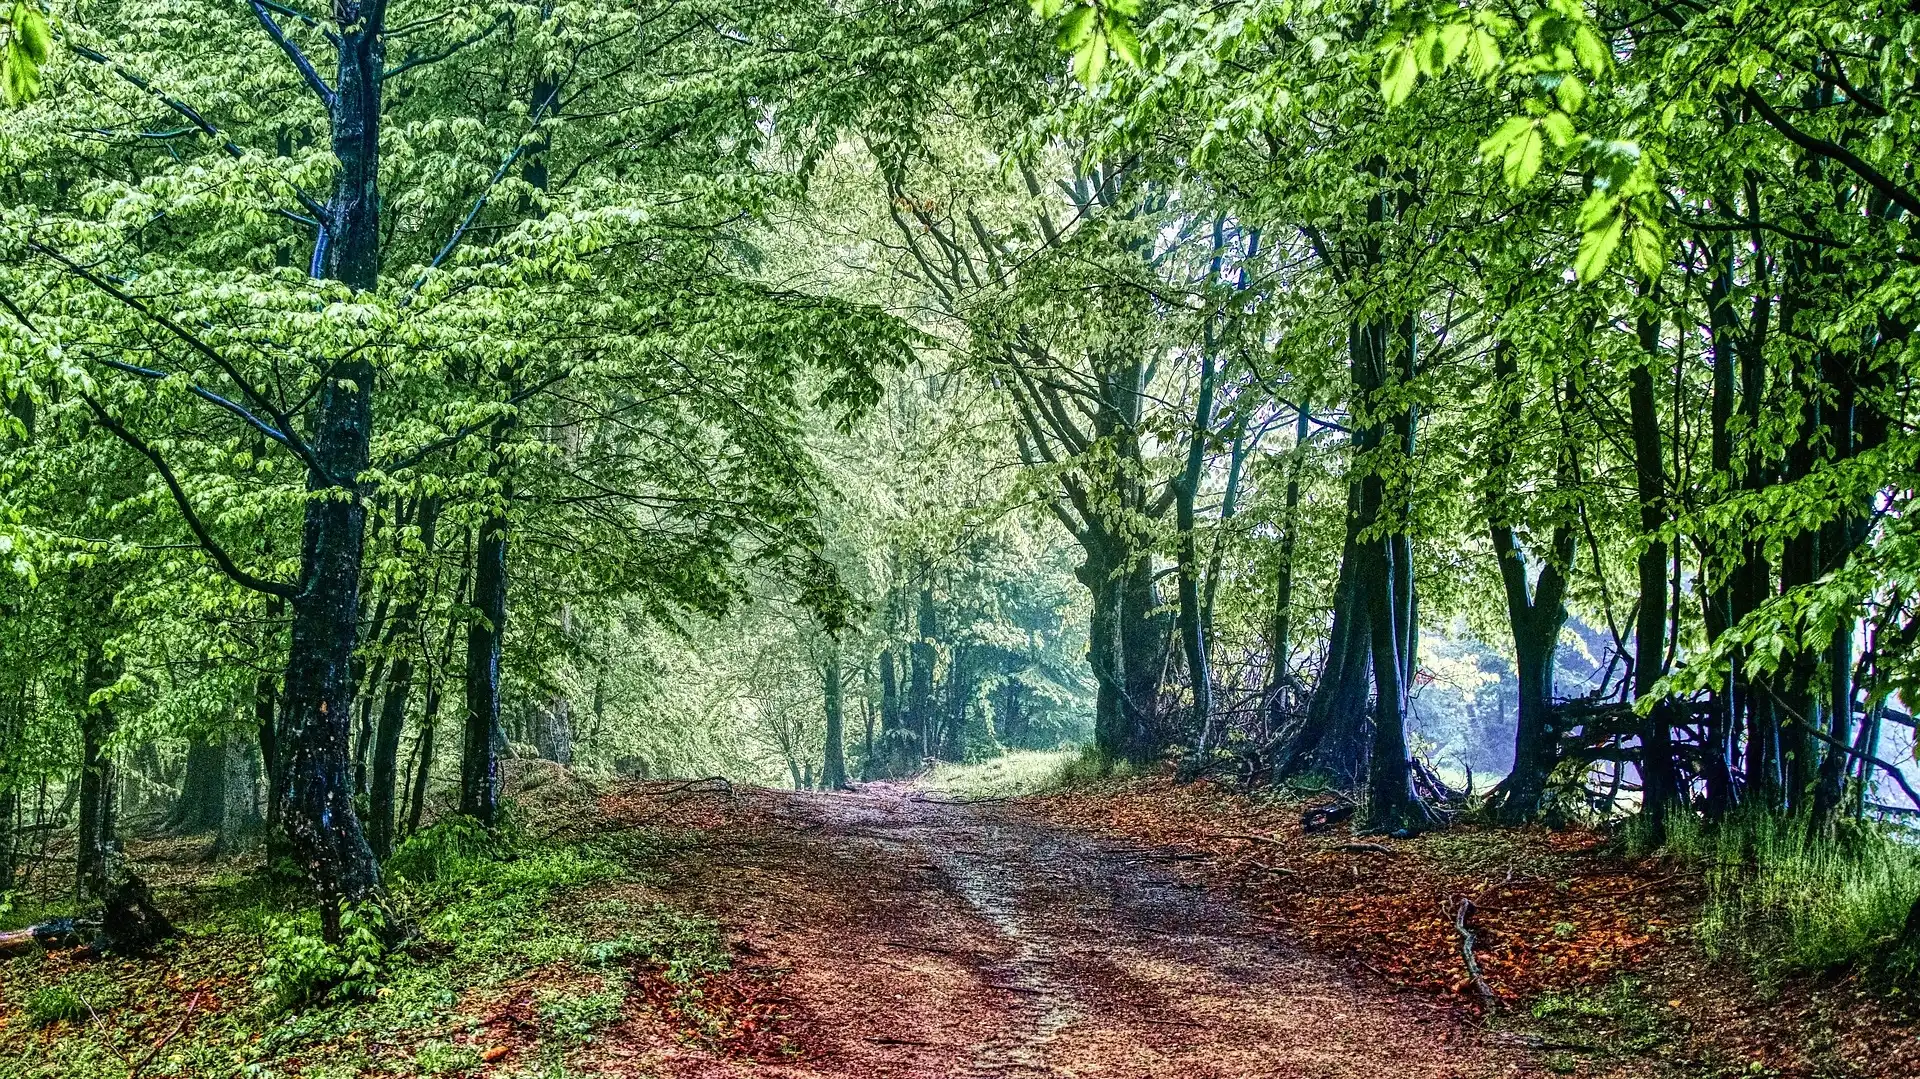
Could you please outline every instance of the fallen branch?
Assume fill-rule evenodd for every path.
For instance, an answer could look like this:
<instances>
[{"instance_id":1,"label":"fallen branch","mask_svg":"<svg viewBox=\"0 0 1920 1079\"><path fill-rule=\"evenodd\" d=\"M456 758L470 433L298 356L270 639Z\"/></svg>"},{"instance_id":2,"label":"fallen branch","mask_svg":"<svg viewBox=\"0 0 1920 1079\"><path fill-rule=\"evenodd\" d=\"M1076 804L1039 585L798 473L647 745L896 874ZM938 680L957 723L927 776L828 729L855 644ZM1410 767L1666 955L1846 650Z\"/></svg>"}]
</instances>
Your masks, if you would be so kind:
<instances>
[{"instance_id":1,"label":"fallen branch","mask_svg":"<svg viewBox=\"0 0 1920 1079\"><path fill-rule=\"evenodd\" d=\"M1336 844L1322 848L1323 850L1350 853L1370 853L1386 855L1396 855L1400 852L1392 847L1376 843L1353 842Z\"/></svg>"},{"instance_id":2,"label":"fallen branch","mask_svg":"<svg viewBox=\"0 0 1920 1079\"><path fill-rule=\"evenodd\" d=\"M1459 938L1461 951L1470 980L1482 1002L1488 1008L1497 1007L1498 1000L1484 979L1474 953L1475 934L1466 926L1467 918L1477 909L1471 899L1462 898L1455 912L1454 925Z\"/></svg>"},{"instance_id":3,"label":"fallen branch","mask_svg":"<svg viewBox=\"0 0 1920 1079\"><path fill-rule=\"evenodd\" d=\"M1333 803L1327 805L1312 807L1303 812L1301 818L1302 832L1309 834L1326 830L1337 824L1354 816L1357 807L1349 803Z\"/></svg>"},{"instance_id":4,"label":"fallen branch","mask_svg":"<svg viewBox=\"0 0 1920 1079\"><path fill-rule=\"evenodd\" d=\"M638 792L639 796L651 797L683 792L691 794L734 794L734 789L730 780L723 776L711 776L690 780L669 787Z\"/></svg>"},{"instance_id":5,"label":"fallen branch","mask_svg":"<svg viewBox=\"0 0 1920 1079\"><path fill-rule=\"evenodd\" d=\"M1248 833L1208 833L1208 838L1234 839L1261 842L1283 847L1287 845L1284 841L1271 836Z\"/></svg>"}]
</instances>

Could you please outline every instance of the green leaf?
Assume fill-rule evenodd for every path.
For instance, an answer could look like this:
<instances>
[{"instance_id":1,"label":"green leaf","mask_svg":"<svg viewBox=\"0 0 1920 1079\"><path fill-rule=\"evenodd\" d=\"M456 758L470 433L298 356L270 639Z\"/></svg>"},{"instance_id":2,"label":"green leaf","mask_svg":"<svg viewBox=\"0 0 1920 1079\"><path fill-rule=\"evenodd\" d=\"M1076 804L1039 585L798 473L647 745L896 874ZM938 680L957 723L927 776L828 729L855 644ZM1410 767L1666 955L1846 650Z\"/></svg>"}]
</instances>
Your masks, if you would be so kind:
<instances>
[{"instance_id":1,"label":"green leaf","mask_svg":"<svg viewBox=\"0 0 1920 1079\"><path fill-rule=\"evenodd\" d=\"M1606 43L1591 25L1583 21L1573 32L1573 49L1582 66L1592 73L1599 74L1607 70L1612 61L1612 54Z\"/></svg>"},{"instance_id":2,"label":"green leaf","mask_svg":"<svg viewBox=\"0 0 1920 1079\"><path fill-rule=\"evenodd\" d=\"M1031 0L1030 7L1033 13L1038 17L1042 19L1050 20L1058 15L1064 6L1065 0Z\"/></svg>"},{"instance_id":3,"label":"green leaf","mask_svg":"<svg viewBox=\"0 0 1920 1079\"><path fill-rule=\"evenodd\" d=\"M1486 30L1476 27L1473 31L1468 47L1467 55L1471 69L1476 76L1486 77L1498 72L1504 64L1504 59L1497 39Z\"/></svg>"},{"instance_id":4,"label":"green leaf","mask_svg":"<svg viewBox=\"0 0 1920 1079\"><path fill-rule=\"evenodd\" d=\"M1387 106L1391 108L1403 103L1412 92L1419 73L1415 46L1403 42L1389 52L1383 65L1380 78L1381 90Z\"/></svg>"},{"instance_id":5,"label":"green leaf","mask_svg":"<svg viewBox=\"0 0 1920 1079\"><path fill-rule=\"evenodd\" d=\"M1074 53L1073 68L1076 77L1084 86L1091 87L1095 85L1104 71L1107 59L1107 42L1102 34L1090 34Z\"/></svg>"},{"instance_id":6,"label":"green leaf","mask_svg":"<svg viewBox=\"0 0 1920 1079\"><path fill-rule=\"evenodd\" d=\"M1657 280L1665 270L1667 263L1667 249L1663 230L1655 221L1639 220L1635 224L1630 241L1630 250L1635 267L1647 281Z\"/></svg>"},{"instance_id":7,"label":"green leaf","mask_svg":"<svg viewBox=\"0 0 1920 1079\"><path fill-rule=\"evenodd\" d=\"M1543 117L1540 123L1541 127L1557 148L1565 148L1576 138L1576 131L1571 120L1564 112L1554 111Z\"/></svg>"},{"instance_id":8,"label":"green leaf","mask_svg":"<svg viewBox=\"0 0 1920 1079\"><path fill-rule=\"evenodd\" d=\"M1474 33L1471 26L1464 22L1455 22L1440 28L1438 32L1442 68L1450 67L1457 62L1466 49Z\"/></svg>"},{"instance_id":9,"label":"green leaf","mask_svg":"<svg viewBox=\"0 0 1920 1079\"><path fill-rule=\"evenodd\" d=\"M1058 33L1057 43L1062 50L1073 50L1083 47L1092 35L1096 26L1096 11L1091 5L1083 5L1075 8L1064 20Z\"/></svg>"},{"instance_id":10,"label":"green leaf","mask_svg":"<svg viewBox=\"0 0 1920 1079\"><path fill-rule=\"evenodd\" d=\"M1109 15L1104 24L1107 40L1112 50L1123 62L1136 69L1142 66L1141 50L1139 42L1130 26L1126 23Z\"/></svg>"},{"instance_id":11,"label":"green leaf","mask_svg":"<svg viewBox=\"0 0 1920 1079\"><path fill-rule=\"evenodd\" d=\"M1588 96L1584 82L1575 76L1569 75L1562 78L1555 88L1555 95L1562 110L1568 113L1576 113L1583 108Z\"/></svg>"},{"instance_id":12,"label":"green leaf","mask_svg":"<svg viewBox=\"0 0 1920 1079\"><path fill-rule=\"evenodd\" d=\"M44 15L34 6L24 0L15 6L11 21L13 34L20 43L28 58L36 65L43 65L49 56L51 40L49 25Z\"/></svg>"},{"instance_id":13,"label":"green leaf","mask_svg":"<svg viewBox=\"0 0 1920 1079\"><path fill-rule=\"evenodd\" d=\"M1509 186L1516 189L1524 186L1532 180L1539 170L1542 161L1544 146L1539 124L1529 121L1524 131L1517 135L1507 146L1503 163L1503 172Z\"/></svg>"},{"instance_id":14,"label":"green leaf","mask_svg":"<svg viewBox=\"0 0 1920 1079\"><path fill-rule=\"evenodd\" d=\"M1577 280L1583 284L1592 282L1605 270L1620 242L1625 221L1624 214L1617 209L1594 227L1588 227L1582 234L1574 264Z\"/></svg>"},{"instance_id":15,"label":"green leaf","mask_svg":"<svg viewBox=\"0 0 1920 1079\"><path fill-rule=\"evenodd\" d=\"M1511 117L1496 131L1480 143L1478 151L1482 158L1490 160L1503 155L1506 149L1532 122L1526 117Z\"/></svg>"}]
</instances>

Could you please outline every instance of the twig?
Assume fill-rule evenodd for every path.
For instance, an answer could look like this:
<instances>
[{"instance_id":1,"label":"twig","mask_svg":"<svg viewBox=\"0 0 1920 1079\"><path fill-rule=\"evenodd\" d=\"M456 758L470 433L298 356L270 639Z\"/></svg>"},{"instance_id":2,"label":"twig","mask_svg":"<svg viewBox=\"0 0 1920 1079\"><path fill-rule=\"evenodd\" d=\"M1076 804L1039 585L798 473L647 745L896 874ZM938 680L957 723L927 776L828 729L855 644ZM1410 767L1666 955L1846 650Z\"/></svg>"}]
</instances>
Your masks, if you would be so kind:
<instances>
[{"instance_id":1,"label":"twig","mask_svg":"<svg viewBox=\"0 0 1920 1079\"><path fill-rule=\"evenodd\" d=\"M1462 898L1454 916L1454 925L1460 940L1461 953L1474 988L1486 1007L1491 1008L1497 1006L1498 1000L1484 979L1474 953L1475 934L1466 925L1467 918L1477 909L1471 899Z\"/></svg>"},{"instance_id":2,"label":"twig","mask_svg":"<svg viewBox=\"0 0 1920 1079\"><path fill-rule=\"evenodd\" d=\"M152 1045L147 1052L136 1060L129 1059L128 1079L135 1079L140 1071L153 1060L160 1050L185 1029L192 1017L202 994L196 991L190 1001L179 1023L169 1032Z\"/></svg>"}]
</instances>

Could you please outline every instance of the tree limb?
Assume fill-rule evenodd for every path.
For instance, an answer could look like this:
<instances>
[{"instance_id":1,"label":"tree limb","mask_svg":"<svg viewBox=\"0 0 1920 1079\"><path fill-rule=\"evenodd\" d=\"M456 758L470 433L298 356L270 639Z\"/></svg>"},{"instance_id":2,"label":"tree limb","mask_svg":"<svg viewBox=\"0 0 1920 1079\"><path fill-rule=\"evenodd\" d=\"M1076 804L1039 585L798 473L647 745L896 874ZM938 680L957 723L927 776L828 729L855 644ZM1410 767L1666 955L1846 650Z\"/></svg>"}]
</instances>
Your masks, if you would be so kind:
<instances>
[{"instance_id":1,"label":"tree limb","mask_svg":"<svg viewBox=\"0 0 1920 1079\"><path fill-rule=\"evenodd\" d=\"M245 151L223 135L219 130L190 106L153 86L148 80L101 53L83 46L69 45L74 54L105 67L126 82L153 96L217 142L228 155L236 159L242 159L247 155ZM320 225L323 232L329 228L330 217L319 202L297 187L292 187L295 197Z\"/></svg>"},{"instance_id":2,"label":"tree limb","mask_svg":"<svg viewBox=\"0 0 1920 1079\"><path fill-rule=\"evenodd\" d=\"M327 86L304 53L284 33L261 0L250 0L250 7L269 36L290 60L308 85L329 110L334 106L335 92Z\"/></svg>"},{"instance_id":3,"label":"tree limb","mask_svg":"<svg viewBox=\"0 0 1920 1079\"><path fill-rule=\"evenodd\" d=\"M1816 137L1798 129L1779 113L1756 91L1748 89L1744 95L1771 127L1788 140L1806 151L1838 162L1860 177L1878 192L1910 214L1920 217L1920 197L1907 190L1841 145Z\"/></svg>"},{"instance_id":4,"label":"tree limb","mask_svg":"<svg viewBox=\"0 0 1920 1079\"><path fill-rule=\"evenodd\" d=\"M313 450L295 435L288 416L275 407L265 395L246 381L225 357L176 322L64 255L33 240L27 240L27 246L160 326L220 368L252 402L274 420L282 437L280 441L302 459L316 474L337 485L339 481L321 464Z\"/></svg>"},{"instance_id":5,"label":"tree limb","mask_svg":"<svg viewBox=\"0 0 1920 1079\"><path fill-rule=\"evenodd\" d=\"M88 393L79 394L103 427L122 441L149 459L160 475L203 551L207 553L221 571L234 582L252 590L287 599L293 598L297 592L294 586L258 577L239 568L225 550L213 537L192 506L180 483L168 464L151 446L116 420Z\"/></svg>"}]
</instances>

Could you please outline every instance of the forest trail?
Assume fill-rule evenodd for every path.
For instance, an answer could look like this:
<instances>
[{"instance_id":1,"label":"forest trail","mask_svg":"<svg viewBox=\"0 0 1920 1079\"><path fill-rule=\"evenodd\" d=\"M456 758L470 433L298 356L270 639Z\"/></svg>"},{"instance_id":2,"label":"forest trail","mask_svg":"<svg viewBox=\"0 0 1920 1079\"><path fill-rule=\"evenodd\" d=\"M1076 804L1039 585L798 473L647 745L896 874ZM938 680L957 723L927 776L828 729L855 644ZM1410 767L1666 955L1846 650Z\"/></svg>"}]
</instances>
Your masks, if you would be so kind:
<instances>
[{"instance_id":1,"label":"forest trail","mask_svg":"<svg viewBox=\"0 0 1920 1079\"><path fill-rule=\"evenodd\" d=\"M1536 1074L1525 1053L1463 1023L1429 999L1356 983L1326 960L1287 947L1277 931L1175 873L1180 852L1148 849L1065 830L1018 803L951 803L899 784L871 784L854 793L741 792L680 864L670 866L674 902L718 918L744 956L778 974L789 1058L734 1059L678 1045L662 1050L649 1065L669 1075L992 1077L1386 1077L1412 1079ZM623 801L616 795L605 803L617 820Z\"/></svg>"}]
</instances>

